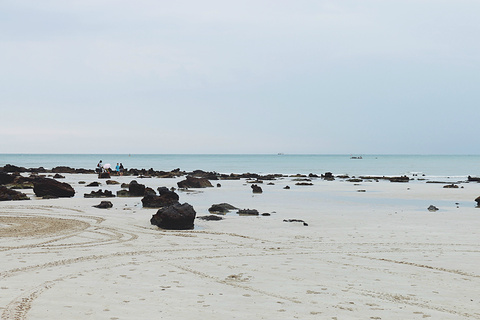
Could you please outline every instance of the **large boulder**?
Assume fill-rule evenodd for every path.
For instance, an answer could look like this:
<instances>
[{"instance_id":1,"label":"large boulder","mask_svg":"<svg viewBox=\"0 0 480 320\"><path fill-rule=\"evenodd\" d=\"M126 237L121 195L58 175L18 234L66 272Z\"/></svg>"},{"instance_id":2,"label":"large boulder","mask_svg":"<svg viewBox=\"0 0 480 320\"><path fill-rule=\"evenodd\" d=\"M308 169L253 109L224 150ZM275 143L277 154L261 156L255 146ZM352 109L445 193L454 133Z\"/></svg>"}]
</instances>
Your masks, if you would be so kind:
<instances>
[{"instance_id":1,"label":"large boulder","mask_svg":"<svg viewBox=\"0 0 480 320\"><path fill-rule=\"evenodd\" d=\"M0 201L20 200L29 200L29 197L23 193L13 190L10 189L4 186L0 186Z\"/></svg>"},{"instance_id":2,"label":"large boulder","mask_svg":"<svg viewBox=\"0 0 480 320\"><path fill-rule=\"evenodd\" d=\"M165 188L166 190L159 188L159 190L161 189L162 191L159 196L156 195L146 194L142 200L143 207L152 208L160 208L172 205L178 203L179 197L176 193Z\"/></svg>"},{"instance_id":3,"label":"large boulder","mask_svg":"<svg viewBox=\"0 0 480 320\"><path fill-rule=\"evenodd\" d=\"M143 197L145 194L145 185L141 184L134 180L132 180L129 185L129 195L132 197Z\"/></svg>"},{"instance_id":4,"label":"large boulder","mask_svg":"<svg viewBox=\"0 0 480 320\"><path fill-rule=\"evenodd\" d=\"M153 215L150 221L152 225L156 225L161 228L165 229L174 230L186 230L194 228L194 222L196 215L194 208L190 204L186 203L183 204L177 203L170 206L159 209L155 215Z\"/></svg>"},{"instance_id":5,"label":"large boulder","mask_svg":"<svg viewBox=\"0 0 480 320\"><path fill-rule=\"evenodd\" d=\"M200 188L213 187L213 186L208 179L202 178L198 178L190 176L187 176L185 180L178 182L177 183L178 187L181 188Z\"/></svg>"},{"instance_id":6,"label":"large boulder","mask_svg":"<svg viewBox=\"0 0 480 320\"><path fill-rule=\"evenodd\" d=\"M33 181L34 186L33 190L36 196L41 197L55 198L58 197L74 197L75 191L70 184L66 183L59 182L53 179L47 178L40 178Z\"/></svg>"}]
</instances>

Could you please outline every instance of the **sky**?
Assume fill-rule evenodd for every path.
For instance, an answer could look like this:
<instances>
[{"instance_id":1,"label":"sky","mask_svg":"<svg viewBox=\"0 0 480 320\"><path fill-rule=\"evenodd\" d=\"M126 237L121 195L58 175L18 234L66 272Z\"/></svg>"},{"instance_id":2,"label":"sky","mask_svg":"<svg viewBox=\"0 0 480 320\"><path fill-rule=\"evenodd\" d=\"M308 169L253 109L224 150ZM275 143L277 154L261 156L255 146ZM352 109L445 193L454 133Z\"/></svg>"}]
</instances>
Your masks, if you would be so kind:
<instances>
[{"instance_id":1,"label":"sky","mask_svg":"<svg viewBox=\"0 0 480 320\"><path fill-rule=\"evenodd\" d=\"M0 153L169 153L192 154L204 153L379 154L479 154L480 60L480 0L288 0L198 1L46 0L42 1L2 0L0 6Z\"/></svg>"}]
</instances>

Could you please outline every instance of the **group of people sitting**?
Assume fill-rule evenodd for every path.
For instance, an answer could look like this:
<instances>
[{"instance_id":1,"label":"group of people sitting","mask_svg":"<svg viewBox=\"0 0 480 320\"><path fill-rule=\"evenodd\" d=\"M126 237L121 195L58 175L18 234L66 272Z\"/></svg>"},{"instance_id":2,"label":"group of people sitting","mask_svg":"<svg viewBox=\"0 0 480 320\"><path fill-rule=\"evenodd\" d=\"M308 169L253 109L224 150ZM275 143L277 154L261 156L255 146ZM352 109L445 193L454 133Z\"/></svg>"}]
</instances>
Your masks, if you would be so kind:
<instances>
[{"instance_id":1,"label":"group of people sitting","mask_svg":"<svg viewBox=\"0 0 480 320\"><path fill-rule=\"evenodd\" d=\"M105 172L109 173L110 174L123 175L124 169L124 167L122 163L117 163L116 168L115 166L115 170L113 173L110 164L103 164L101 159L97 165L96 170L96 172L99 174Z\"/></svg>"}]
</instances>

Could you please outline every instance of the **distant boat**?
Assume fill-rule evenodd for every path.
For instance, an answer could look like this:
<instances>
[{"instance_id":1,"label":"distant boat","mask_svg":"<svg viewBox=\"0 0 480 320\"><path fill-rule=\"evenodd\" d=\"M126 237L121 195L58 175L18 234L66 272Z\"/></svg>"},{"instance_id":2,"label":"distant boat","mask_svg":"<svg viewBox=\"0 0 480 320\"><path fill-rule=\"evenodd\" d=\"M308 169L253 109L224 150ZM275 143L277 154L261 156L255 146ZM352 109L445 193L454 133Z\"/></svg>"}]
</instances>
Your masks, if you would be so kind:
<instances>
[{"instance_id":1,"label":"distant boat","mask_svg":"<svg viewBox=\"0 0 480 320\"><path fill-rule=\"evenodd\" d=\"M284 153L279 153L276 155L284 155Z\"/></svg>"},{"instance_id":2,"label":"distant boat","mask_svg":"<svg viewBox=\"0 0 480 320\"><path fill-rule=\"evenodd\" d=\"M350 159L363 159L362 156L351 156Z\"/></svg>"}]
</instances>

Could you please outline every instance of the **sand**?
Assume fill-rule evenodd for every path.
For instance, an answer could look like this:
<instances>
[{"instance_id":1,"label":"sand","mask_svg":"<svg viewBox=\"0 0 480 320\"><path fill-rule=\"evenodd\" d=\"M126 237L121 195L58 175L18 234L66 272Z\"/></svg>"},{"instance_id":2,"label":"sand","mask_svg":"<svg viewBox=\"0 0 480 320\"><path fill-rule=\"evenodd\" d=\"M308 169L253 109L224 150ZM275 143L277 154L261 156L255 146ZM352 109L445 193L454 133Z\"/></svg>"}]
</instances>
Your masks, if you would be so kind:
<instances>
[{"instance_id":1,"label":"sand","mask_svg":"<svg viewBox=\"0 0 480 320\"><path fill-rule=\"evenodd\" d=\"M66 175L65 182L71 183L77 192L75 198L43 200L35 198L31 190L25 190L32 200L0 203L0 319L404 319L480 319L480 235L480 211L473 200L480 195L480 184L469 183L458 189L444 189L441 185L415 181L407 183L363 182L357 185L349 182L314 180L314 186L296 186L289 177L275 182L273 186L261 185L264 194L254 195L246 181L220 181L222 188L199 189L195 192L179 192L180 201L193 204L198 216L207 215L207 208L214 203L227 202L242 208L253 208L272 215L252 217L227 214L223 221L195 221L195 231L166 231L150 225L149 219L157 210L142 208L140 198L112 198L113 209L92 208L103 199L84 199L83 194L99 188L88 188L78 181L99 181L95 175ZM150 187L174 186L179 179L135 179ZM287 223L283 219L303 219L309 226L296 222ZM133 177L112 177L119 182L130 182ZM116 191L121 187L103 184L100 188ZM440 211L428 212L428 205L436 205ZM290 190L282 189L289 184Z\"/></svg>"}]
</instances>

